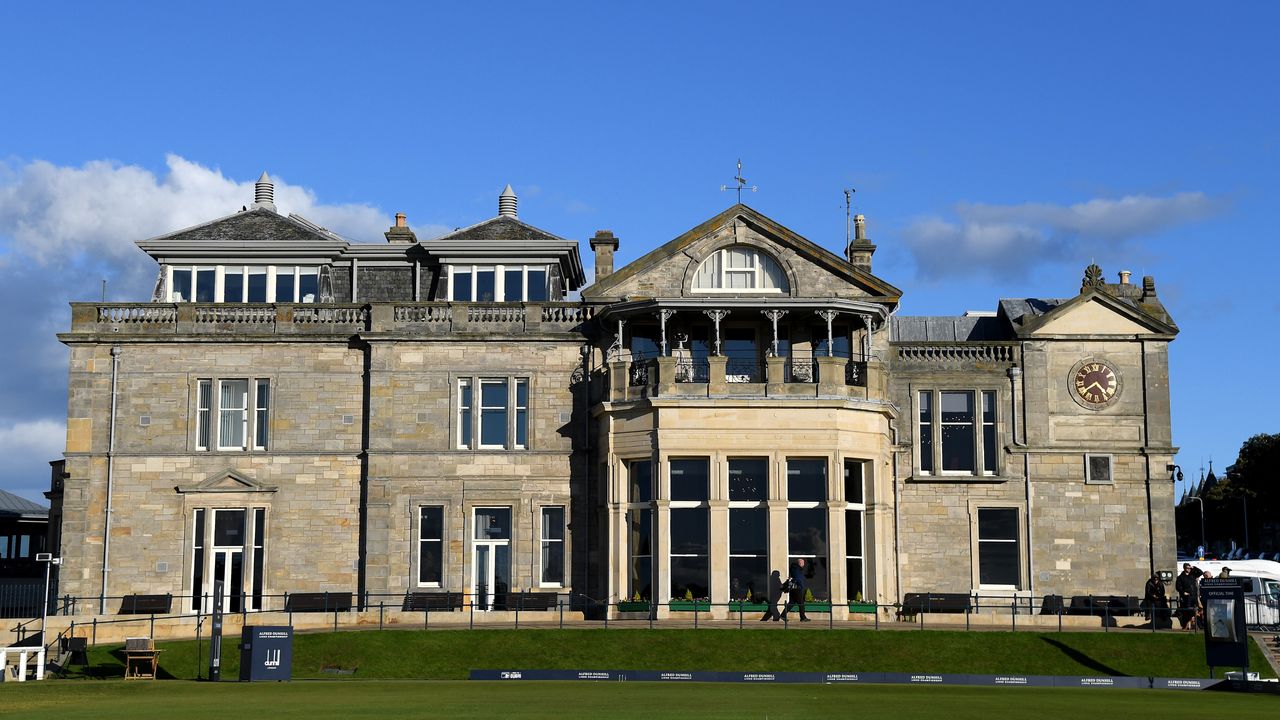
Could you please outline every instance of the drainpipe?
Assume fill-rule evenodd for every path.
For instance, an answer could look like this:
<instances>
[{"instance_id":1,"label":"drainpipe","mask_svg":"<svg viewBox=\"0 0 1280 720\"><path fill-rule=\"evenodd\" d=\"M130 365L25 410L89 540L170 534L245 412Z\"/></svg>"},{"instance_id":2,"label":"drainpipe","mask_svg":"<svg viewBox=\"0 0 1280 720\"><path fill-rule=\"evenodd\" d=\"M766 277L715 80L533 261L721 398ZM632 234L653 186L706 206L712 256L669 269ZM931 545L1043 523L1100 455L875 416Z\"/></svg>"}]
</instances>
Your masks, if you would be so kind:
<instances>
[{"instance_id":1,"label":"drainpipe","mask_svg":"<svg viewBox=\"0 0 1280 720\"><path fill-rule=\"evenodd\" d=\"M119 345L111 347L110 353L112 358L110 410L108 425L108 439L106 481L106 495L104 519L103 555L99 609L99 614L105 614L105 605L108 589L110 538L112 514L114 442L116 417L119 359L122 350Z\"/></svg>"},{"instance_id":2,"label":"drainpipe","mask_svg":"<svg viewBox=\"0 0 1280 720\"><path fill-rule=\"evenodd\" d=\"M1022 452L1023 461L1024 500L1026 507L1025 519L1027 576L1028 580L1027 590L1031 597L1035 597L1035 581L1033 544L1033 526L1032 522L1033 500L1030 483L1029 462L1029 454ZM1007 371L1011 386L1012 415L1011 419L1013 446L1026 448L1025 440L1019 441L1018 428L1020 419L1025 425L1025 398L1019 403L1019 389L1025 393L1025 388L1019 388L1023 381L1023 373L1018 365L1014 364Z\"/></svg>"},{"instance_id":3,"label":"drainpipe","mask_svg":"<svg viewBox=\"0 0 1280 720\"><path fill-rule=\"evenodd\" d=\"M894 573L895 599L902 596L902 588L900 582L901 569L900 564L900 506L898 486L899 482L897 445L898 441L898 432L894 423L890 422L892 453L892 480L893 502L894 562Z\"/></svg>"}]
</instances>

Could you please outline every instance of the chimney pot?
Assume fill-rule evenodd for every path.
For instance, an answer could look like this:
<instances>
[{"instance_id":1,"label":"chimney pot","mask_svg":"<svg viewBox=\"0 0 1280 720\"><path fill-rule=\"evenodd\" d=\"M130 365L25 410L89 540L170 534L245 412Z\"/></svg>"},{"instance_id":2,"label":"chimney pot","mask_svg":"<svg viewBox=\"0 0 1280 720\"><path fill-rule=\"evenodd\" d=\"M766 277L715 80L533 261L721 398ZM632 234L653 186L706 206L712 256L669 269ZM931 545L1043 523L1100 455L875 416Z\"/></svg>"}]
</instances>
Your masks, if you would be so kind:
<instances>
[{"instance_id":1,"label":"chimney pot","mask_svg":"<svg viewBox=\"0 0 1280 720\"><path fill-rule=\"evenodd\" d=\"M406 217L406 213L395 213L395 227L402 228L407 227Z\"/></svg>"},{"instance_id":2,"label":"chimney pot","mask_svg":"<svg viewBox=\"0 0 1280 720\"><path fill-rule=\"evenodd\" d=\"M265 170L255 184L255 198L254 205L257 207L263 207L275 211L274 199L274 184Z\"/></svg>"},{"instance_id":3,"label":"chimney pot","mask_svg":"<svg viewBox=\"0 0 1280 720\"><path fill-rule=\"evenodd\" d=\"M500 195L499 200L499 216L517 218L517 207L518 199L510 184L507 184L505 188Z\"/></svg>"},{"instance_id":4,"label":"chimney pot","mask_svg":"<svg viewBox=\"0 0 1280 720\"><path fill-rule=\"evenodd\" d=\"M590 246L595 256L595 283L613 273L614 267L613 256L619 245L619 239L609 230L598 230L590 240Z\"/></svg>"},{"instance_id":5,"label":"chimney pot","mask_svg":"<svg viewBox=\"0 0 1280 720\"><path fill-rule=\"evenodd\" d=\"M1124 285L1128 285L1132 274L1131 271L1125 270L1119 272L1120 284Z\"/></svg>"}]
</instances>

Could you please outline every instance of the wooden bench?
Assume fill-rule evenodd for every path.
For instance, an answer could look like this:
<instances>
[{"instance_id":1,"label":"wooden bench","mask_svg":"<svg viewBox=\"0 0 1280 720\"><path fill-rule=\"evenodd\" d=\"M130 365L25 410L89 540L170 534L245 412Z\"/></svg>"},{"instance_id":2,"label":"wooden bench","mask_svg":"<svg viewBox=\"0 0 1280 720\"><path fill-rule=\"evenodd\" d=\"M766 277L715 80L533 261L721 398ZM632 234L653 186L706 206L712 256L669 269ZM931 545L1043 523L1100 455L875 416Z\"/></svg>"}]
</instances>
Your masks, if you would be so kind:
<instances>
[{"instance_id":1,"label":"wooden bench","mask_svg":"<svg viewBox=\"0 0 1280 720\"><path fill-rule=\"evenodd\" d=\"M1111 617L1136 615L1142 613L1138 597L1130 596L1073 596L1067 614L1078 615L1095 615L1101 617Z\"/></svg>"},{"instance_id":2,"label":"wooden bench","mask_svg":"<svg viewBox=\"0 0 1280 720\"><path fill-rule=\"evenodd\" d=\"M517 609L523 611L544 611L555 610L558 605L558 595L553 592L541 592L537 593L514 593L509 595L509 601L510 609Z\"/></svg>"},{"instance_id":3,"label":"wooden bench","mask_svg":"<svg viewBox=\"0 0 1280 720\"><path fill-rule=\"evenodd\" d=\"M287 594L284 612L323 612L350 611L353 605L351 592L303 592Z\"/></svg>"},{"instance_id":4,"label":"wooden bench","mask_svg":"<svg viewBox=\"0 0 1280 720\"><path fill-rule=\"evenodd\" d=\"M407 592L402 607L402 611L461 611L463 603L463 597L461 593L443 592Z\"/></svg>"},{"instance_id":5,"label":"wooden bench","mask_svg":"<svg viewBox=\"0 0 1280 720\"><path fill-rule=\"evenodd\" d=\"M171 612L172 594L156 595L134 594L123 597L118 614L127 615L167 614Z\"/></svg>"},{"instance_id":6,"label":"wooden bench","mask_svg":"<svg viewBox=\"0 0 1280 720\"><path fill-rule=\"evenodd\" d=\"M956 613L969 612L972 606L972 600L969 594L963 593L906 593L900 608L896 614L898 618L913 617L920 613L935 612Z\"/></svg>"}]
</instances>

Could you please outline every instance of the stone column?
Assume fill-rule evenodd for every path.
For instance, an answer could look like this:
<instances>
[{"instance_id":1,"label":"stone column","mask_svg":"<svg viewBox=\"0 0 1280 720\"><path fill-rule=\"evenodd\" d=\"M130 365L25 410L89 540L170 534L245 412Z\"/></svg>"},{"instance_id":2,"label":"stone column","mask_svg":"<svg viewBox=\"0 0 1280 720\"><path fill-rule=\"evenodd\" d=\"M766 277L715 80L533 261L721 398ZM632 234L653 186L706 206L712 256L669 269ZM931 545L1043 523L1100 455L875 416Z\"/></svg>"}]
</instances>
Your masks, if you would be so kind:
<instances>
[{"instance_id":1,"label":"stone column","mask_svg":"<svg viewBox=\"0 0 1280 720\"><path fill-rule=\"evenodd\" d=\"M727 362L727 357L721 356L710 356L708 360L709 373L708 380L708 394L712 396L719 396L726 395L728 391L726 378Z\"/></svg>"},{"instance_id":2,"label":"stone column","mask_svg":"<svg viewBox=\"0 0 1280 720\"><path fill-rule=\"evenodd\" d=\"M784 394L785 376L785 368L786 358L778 356L770 356L766 358L766 394L772 396Z\"/></svg>"},{"instance_id":3,"label":"stone column","mask_svg":"<svg viewBox=\"0 0 1280 720\"><path fill-rule=\"evenodd\" d=\"M816 358L818 369L818 394L824 396L844 394L845 380L845 367L846 359L832 356L821 355Z\"/></svg>"},{"instance_id":4,"label":"stone column","mask_svg":"<svg viewBox=\"0 0 1280 720\"><path fill-rule=\"evenodd\" d=\"M731 599L729 593L729 508L727 500L711 500L709 512L709 549L710 595L713 605L713 612L724 608L714 608L714 604L725 603Z\"/></svg>"},{"instance_id":5,"label":"stone column","mask_svg":"<svg viewBox=\"0 0 1280 720\"><path fill-rule=\"evenodd\" d=\"M609 398L613 403L626 400L629 381L628 372L628 362L624 360L610 360L608 364L609 372Z\"/></svg>"},{"instance_id":6,"label":"stone column","mask_svg":"<svg viewBox=\"0 0 1280 720\"><path fill-rule=\"evenodd\" d=\"M675 395L676 389L676 370L677 358L664 356L657 358L657 377L656 392L659 397Z\"/></svg>"}]
</instances>

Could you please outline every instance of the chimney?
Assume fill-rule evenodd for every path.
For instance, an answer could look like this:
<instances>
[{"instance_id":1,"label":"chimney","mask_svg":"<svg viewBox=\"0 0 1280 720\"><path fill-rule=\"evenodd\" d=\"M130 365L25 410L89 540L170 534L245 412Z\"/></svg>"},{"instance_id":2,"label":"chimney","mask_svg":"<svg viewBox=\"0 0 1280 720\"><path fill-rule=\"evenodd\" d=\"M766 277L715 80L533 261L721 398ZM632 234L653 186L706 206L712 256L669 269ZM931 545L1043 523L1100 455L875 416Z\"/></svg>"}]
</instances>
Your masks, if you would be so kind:
<instances>
[{"instance_id":1,"label":"chimney","mask_svg":"<svg viewBox=\"0 0 1280 720\"><path fill-rule=\"evenodd\" d=\"M272 211L277 211L273 201L274 195L274 186L267 172L264 171L258 180L255 184L255 196L254 207L263 207Z\"/></svg>"},{"instance_id":2,"label":"chimney","mask_svg":"<svg viewBox=\"0 0 1280 720\"><path fill-rule=\"evenodd\" d=\"M395 223L384 235L389 243L417 243L416 234L408 227L405 213L396 213L395 218Z\"/></svg>"},{"instance_id":3,"label":"chimney","mask_svg":"<svg viewBox=\"0 0 1280 720\"><path fill-rule=\"evenodd\" d=\"M517 218L517 197L509 183L499 196L499 216Z\"/></svg>"},{"instance_id":4,"label":"chimney","mask_svg":"<svg viewBox=\"0 0 1280 720\"><path fill-rule=\"evenodd\" d=\"M1131 271L1123 270L1119 272L1120 285L1127 285L1130 283Z\"/></svg>"},{"instance_id":5,"label":"chimney","mask_svg":"<svg viewBox=\"0 0 1280 720\"><path fill-rule=\"evenodd\" d=\"M613 272L614 268L613 256L619 245L619 241L610 230L598 230L590 240L590 245L595 257L595 276L594 281L598 282Z\"/></svg>"},{"instance_id":6,"label":"chimney","mask_svg":"<svg viewBox=\"0 0 1280 720\"><path fill-rule=\"evenodd\" d=\"M853 268L870 273L872 264L871 259L877 247L866 238L865 215L859 214L854 216L854 226L855 230L854 237L847 250L848 261Z\"/></svg>"}]
</instances>

